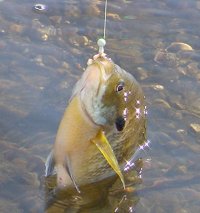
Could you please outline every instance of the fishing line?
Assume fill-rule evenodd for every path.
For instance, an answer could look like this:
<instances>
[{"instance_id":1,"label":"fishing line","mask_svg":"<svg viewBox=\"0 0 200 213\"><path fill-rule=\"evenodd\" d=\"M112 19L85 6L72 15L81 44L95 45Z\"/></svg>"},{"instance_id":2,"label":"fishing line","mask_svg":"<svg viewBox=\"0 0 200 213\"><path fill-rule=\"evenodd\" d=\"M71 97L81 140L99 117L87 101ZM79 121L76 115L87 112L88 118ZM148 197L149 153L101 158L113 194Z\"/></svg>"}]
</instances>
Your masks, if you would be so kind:
<instances>
[{"instance_id":1,"label":"fishing line","mask_svg":"<svg viewBox=\"0 0 200 213\"><path fill-rule=\"evenodd\" d=\"M104 31L103 35L104 41L105 39L106 31L107 17L107 0L105 2L104 16L104 29L103 33Z\"/></svg>"},{"instance_id":2,"label":"fishing line","mask_svg":"<svg viewBox=\"0 0 200 213\"><path fill-rule=\"evenodd\" d=\"M107 4L108 0L105 0L104 16L104 21L103 34L103 38L100 38L97 42L97 44L99 48L99 54L103 54L104 52L104 48L106 44L106 40L105 39L106 35L106 31L107 17Z\"/></svg>"}]
</instances>

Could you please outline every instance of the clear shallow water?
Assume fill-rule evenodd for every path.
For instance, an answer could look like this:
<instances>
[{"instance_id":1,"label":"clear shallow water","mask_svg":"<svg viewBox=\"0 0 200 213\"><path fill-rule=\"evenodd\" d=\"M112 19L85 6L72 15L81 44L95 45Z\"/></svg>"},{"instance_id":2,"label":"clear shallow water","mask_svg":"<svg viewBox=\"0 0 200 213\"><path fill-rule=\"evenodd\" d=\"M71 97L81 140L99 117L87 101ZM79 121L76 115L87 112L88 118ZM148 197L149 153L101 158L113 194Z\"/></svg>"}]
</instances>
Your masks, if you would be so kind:
<instances>
[{"instance_id":1,"label":"clear shallow water","mask_svg":"<svg viewBox=\"0 0 200 213\"><path fill-rule=\"evenodd\" d=\"M147 100L149 110L148 115L148 137L151 142L151 149L145 154L142 175L143 182L137 186L137 190L125 196L115 192L109 199L114 207L109 207L98 202L89 210L78 210L82 212L111 212L119 206L118 212L184 212L195 213L199 211L200 205L200 179L199 175L200 147L200 133L198 128L200 112L200 99L199 42L200 28L199 24L200 8L199 1L176 1L171 0L161 1L120 1L109 1L108 9L107 40L106 51L112 59L125 69L133 74L143 87ZM0 80L0 160L0 212L43 212L44 198L42 179L44 168L44 161L53 143L59 121L65 108L73 86L82 72L87 60L96 52L96 39L102 35L103 17L103 6L102 1L72 1L40 1L48 6L46 11L38 13L32 9L36 1L12 1L0 1L0 71L1 75ZM175 53L172 61L164 57L160 63L155 62L154 58L157 53L167 48L173 42L183 42L193 47L194 51L185 54ZM62 205L55 209L51 209L51 212L63 212ZM77 210L67 208L66 212L79 212ZM72 204L77 197L70 200Z\"/></svg>"}]
</instances>

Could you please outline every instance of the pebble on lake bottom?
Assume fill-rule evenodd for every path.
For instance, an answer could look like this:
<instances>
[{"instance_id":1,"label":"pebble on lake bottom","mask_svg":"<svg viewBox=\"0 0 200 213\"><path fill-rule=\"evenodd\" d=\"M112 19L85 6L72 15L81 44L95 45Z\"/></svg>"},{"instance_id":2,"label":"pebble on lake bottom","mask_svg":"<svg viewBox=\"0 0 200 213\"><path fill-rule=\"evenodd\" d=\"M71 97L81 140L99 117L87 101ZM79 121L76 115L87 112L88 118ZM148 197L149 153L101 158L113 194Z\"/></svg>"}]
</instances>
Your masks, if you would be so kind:
<instances>
[{"instance_id":1,"label":"pebble on lake bottom","mask_svg":"<svg viewBox=\"0 0 200 213\"><path fill-rule=\"evenodd\" d=\"M191 130L195 133L200 134L200 124L196 123L191 123L190 126Z\"/></svg>"},{"instance_id":2,"label":"pebble on lake bottom","mask_svg":"<svg viewBox=\"0 0 200 213\"><path fill-rule=\"evenodd\" d=\"M185 64L187 60L187 58L190 58L191 53L195 52L194 51L193 48L189 45L185 43L179 42L172 42L166 49L162 49L156 52L154 59L155 62L159 64L162 64L168 66L177 66L183 63ZM188 54L183 54L186 53Z\"/></svg>"}]
</instances>

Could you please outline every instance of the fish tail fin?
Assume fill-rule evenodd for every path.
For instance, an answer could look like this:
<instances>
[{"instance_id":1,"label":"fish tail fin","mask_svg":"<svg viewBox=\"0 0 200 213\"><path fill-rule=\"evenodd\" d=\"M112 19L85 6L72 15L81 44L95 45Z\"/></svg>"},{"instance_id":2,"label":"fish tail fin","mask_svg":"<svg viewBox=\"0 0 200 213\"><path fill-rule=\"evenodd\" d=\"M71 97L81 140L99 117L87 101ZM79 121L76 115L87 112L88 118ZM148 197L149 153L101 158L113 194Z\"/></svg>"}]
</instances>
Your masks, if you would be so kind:
<instances>
[{"instance_id":1,"label":"fish tail fin","mask_svg":"<svg viewBox=\"0 0 200 213\"><path fill-rule=\"evenodd\" d=\"M55 168L54 170L55 165L55 161L53 151L51 151L48 156L46 161L45 166L46 167L45 170L45 177L47 177L53 175L55 172Z\"/></svg>"}]
</instances>

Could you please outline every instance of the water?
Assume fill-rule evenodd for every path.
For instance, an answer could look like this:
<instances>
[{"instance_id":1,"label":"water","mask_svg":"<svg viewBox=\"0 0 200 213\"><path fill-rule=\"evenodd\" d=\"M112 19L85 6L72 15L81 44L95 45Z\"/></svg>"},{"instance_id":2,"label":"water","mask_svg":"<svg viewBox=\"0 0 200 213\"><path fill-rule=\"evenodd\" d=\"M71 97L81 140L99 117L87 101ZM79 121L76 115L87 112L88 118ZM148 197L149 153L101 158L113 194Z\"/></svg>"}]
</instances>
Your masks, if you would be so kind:
<instances>
[{"instance_id":1,"label":"water","mask_svg":"<svg viewBox=\"0 0 200 213\"><path fill-rule=\"evenodd\" d=\"M72 207L64 212L129 212L148 212L157 213L168 212L195 213L199 211L200 205L200 179L199 175L200 147L200 132L199 128L200 104L199 37L200 33L199 18L200 3L196 0L188 0L176 1L146 0L126 1L118 0L108 2L107 44L106 51L112 59L125 69L133 74L143 87L148 102L148 138L151 142L151 149L144 153L142 172L142 183L138 180L134 180L129 192L112 191L108 198L101 202L97 195L102 194L107 197L107 192L97 191L95 196L94 188L86 188L90 193L84 199L70 191L66 200ZM0 2L0 93L0 148L0 212L44 212L45 200L43 181L44 161L53 144L58 124L64 110L74 84L82 73L88 59L96 53L96 40L102 35L103 23L103 1L97 1L53 1L43 1L37 2L47 6L44 11L35 11L33 7L36 1L9 0ZM182 51L173 53L171 61L166 56L160 61L154 61L155 55L165 50L173 42L182 42L191 46L195 50L187 52ZM65 207L62 201L61 205L53 206L48 212L63 212ZM92 198L92 202L87 202Z\"/></svg>"}]
</instances>

